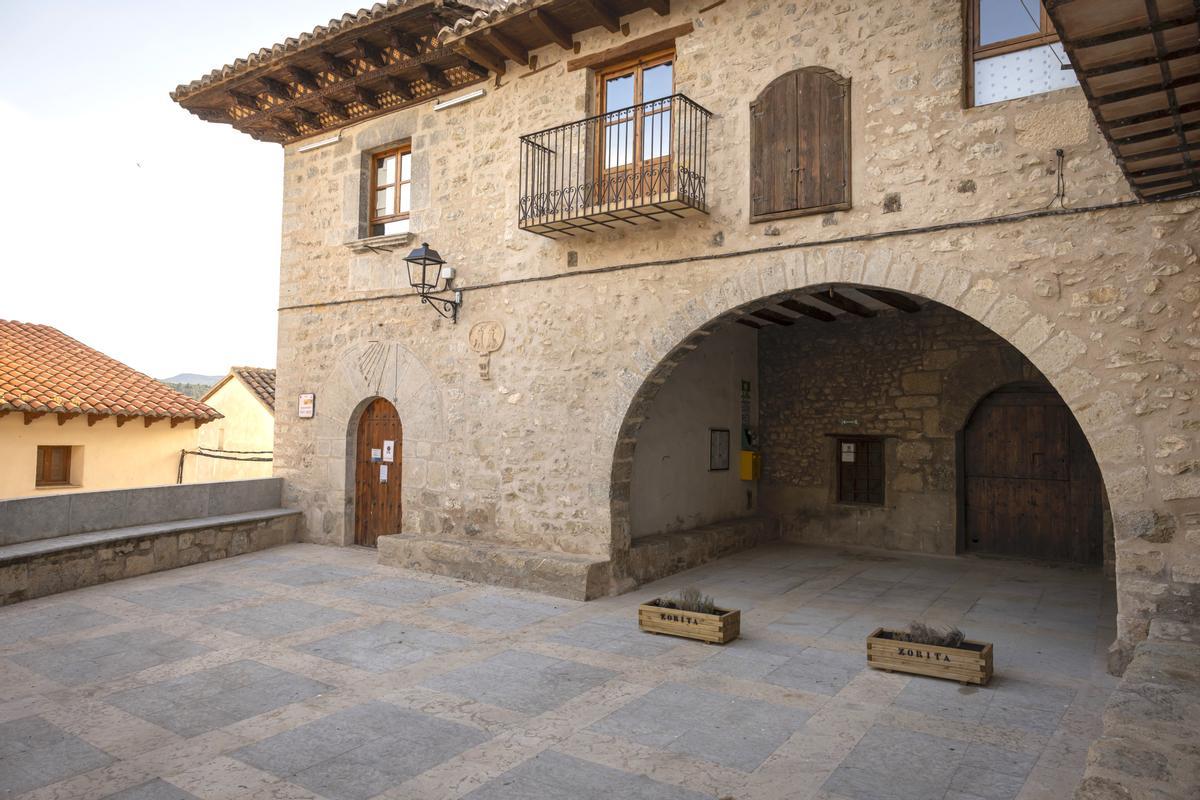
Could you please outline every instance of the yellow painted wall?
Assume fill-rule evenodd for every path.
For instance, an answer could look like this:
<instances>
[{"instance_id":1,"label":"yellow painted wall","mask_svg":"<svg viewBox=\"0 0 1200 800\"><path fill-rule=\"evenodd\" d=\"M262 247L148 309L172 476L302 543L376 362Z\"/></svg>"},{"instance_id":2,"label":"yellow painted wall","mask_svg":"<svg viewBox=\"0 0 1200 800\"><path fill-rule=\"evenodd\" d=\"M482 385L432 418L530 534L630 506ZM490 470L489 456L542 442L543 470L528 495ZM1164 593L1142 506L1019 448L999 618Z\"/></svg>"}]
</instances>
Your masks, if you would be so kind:
<instances>
[{"instance_id":1,"label":"yellow painted wall","mask_svg":"<svg viewBox=\"0 0 1200 800\"><path fill-rule=\"evenodd\" d=\"M240 379L232 377L205 400L206 404L222 413L225 417L201 427L199 446L209 448L244 451L271 451L273 447L274 417L263 404ZM267 477L272 476L272 462L234 461L188 455L188 464L195 469L198 481L204 482Z\"/></svg>"},{"instance_id":2,"label":"yellow painted wall","mask_svg":"<svg viewBox=\"0 0 1200 800\"><path fill-rule=\"evenodd\" d=\"M41 416L25 426L23 413L14 412L0 417L0 499L86 490L115 489L176 483L180 450L195 448L200 432L189 419L172 429L168 420L159 420L147 428L141 419L131 420L118 429L115 417L104 418L89 428L85 415L71 419L60 426L55 415ZM37 446L62 445L77 447L72 456L72 477L79 485L40 489L35 486ZM190 464L185 467L184 481L193 483L196 479Z\"/></svg>"}]
</instances>

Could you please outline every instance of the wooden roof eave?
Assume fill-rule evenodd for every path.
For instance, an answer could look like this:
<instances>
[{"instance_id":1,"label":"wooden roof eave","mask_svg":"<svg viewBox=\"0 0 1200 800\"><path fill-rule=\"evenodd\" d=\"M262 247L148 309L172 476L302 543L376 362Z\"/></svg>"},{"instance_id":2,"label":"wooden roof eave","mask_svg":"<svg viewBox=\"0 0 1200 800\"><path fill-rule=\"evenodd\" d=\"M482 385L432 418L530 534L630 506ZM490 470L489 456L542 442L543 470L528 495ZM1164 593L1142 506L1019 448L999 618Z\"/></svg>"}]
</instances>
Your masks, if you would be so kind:
<instances>
[{"instance_id":1,"label":"wooden roof eave","mask_svg":"<svg viewBox=\"0 0 1200 800\"><path fill-rule=\"evenodd\" d=\"M1140 199L1157 199L1200 191L1200 3L1188 0L1048 0L1044 4L1061 40L1097 122L1131 188Z\"/></svg>"},{"instance_id":2,"label":"wooden roof eave","mask_svg":"<svg viewBox=\"0 0 1200 800\"><path fill-rule=\"evenodd\" d=\"M430 6L426 5L344 32L227 79L216 81L176 99L185 109L206 121L228 124L258 140L287 143L434 98L485 79L488 73L477 65L468 63L462 55L439 46L436 35L444 26L445 17L431 17ZM403 54L393 44L391 32L406 32L421 50L413 55ZM436 9L467 8L450 0L438 0ZM404 87L406 75L418 86L415 92ZM334 111L321 104L331 100ZM342 65L341 70L330 65L331 60ZM466 10L453 12L462 17Z\"/></svg>"},{"instance_id":3,"label":"wooden roof eave","mask_svg":"<svg viewBox=\"0 0 1200 800\"><path fill-rule=\"evenodd\" d=\"M660 17L670 14L670 0L527 0L503 11L479 12L471 18L443 30L438 37L441 43L466 55L484 56L500 63L509 60L519 64L528 62L528 52L552 45L564 50L578 50L573 38L578 33L599 27L614 33L622 29L624 17L645 9L653 9Z\"/></svg>"}]
</instances>

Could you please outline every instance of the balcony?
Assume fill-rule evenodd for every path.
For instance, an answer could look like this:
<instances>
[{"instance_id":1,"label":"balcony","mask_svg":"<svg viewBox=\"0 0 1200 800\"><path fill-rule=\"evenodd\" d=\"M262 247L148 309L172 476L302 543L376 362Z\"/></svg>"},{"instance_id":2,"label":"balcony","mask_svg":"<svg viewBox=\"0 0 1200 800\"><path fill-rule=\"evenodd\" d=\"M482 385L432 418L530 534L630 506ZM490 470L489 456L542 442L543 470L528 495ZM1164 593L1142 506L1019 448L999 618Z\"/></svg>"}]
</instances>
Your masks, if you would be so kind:
<instances>
[{"instance_id":1,"label":"balcony","mask_svg":"<svg viewBox=\"0 0 1200 800\"><path fill-rule=\"evenodd\" d=\"M696 214L707 213L706 178L709 111L679 93L521 137L519 228L552 238L560 238L580 233Z\"/></svg>"}]
</instances>

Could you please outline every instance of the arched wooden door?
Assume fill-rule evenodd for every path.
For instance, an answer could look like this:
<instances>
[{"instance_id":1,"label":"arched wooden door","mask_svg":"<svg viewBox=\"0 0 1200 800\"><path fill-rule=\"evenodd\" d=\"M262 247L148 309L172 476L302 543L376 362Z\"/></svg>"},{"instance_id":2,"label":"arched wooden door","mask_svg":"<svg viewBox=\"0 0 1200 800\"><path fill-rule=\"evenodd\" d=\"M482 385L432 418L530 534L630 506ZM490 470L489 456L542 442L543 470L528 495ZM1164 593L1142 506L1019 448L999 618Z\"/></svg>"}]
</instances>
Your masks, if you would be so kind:
<instances>
[{"instance_id":1,"label":"arched wooden door","mask_svg":"<svg viewBox=\"0 0 1200 800\"><path fill-rule=\"evenodd\" d=\"M1055 391L1047 386L1021 384L999 389L983 400L973 413L964 434L966 548L970 551L1052 560L1098 564L1103 558L1103 484L1094 456L1073 415Z\"/></svg>"},{"instance_id":2,"label":"arched wooden door","mask_svg":"<svg viewBox=\"0 0 1200 800\"><path fill-rule=\"evenodd\" d=\"M399 533L401 528L401 502L402 426L397 410L389 400L377 398L368 405L358 423L356 450L355 495L355 544L374 548L379 535Z\"/></svg>"}]
</instances>

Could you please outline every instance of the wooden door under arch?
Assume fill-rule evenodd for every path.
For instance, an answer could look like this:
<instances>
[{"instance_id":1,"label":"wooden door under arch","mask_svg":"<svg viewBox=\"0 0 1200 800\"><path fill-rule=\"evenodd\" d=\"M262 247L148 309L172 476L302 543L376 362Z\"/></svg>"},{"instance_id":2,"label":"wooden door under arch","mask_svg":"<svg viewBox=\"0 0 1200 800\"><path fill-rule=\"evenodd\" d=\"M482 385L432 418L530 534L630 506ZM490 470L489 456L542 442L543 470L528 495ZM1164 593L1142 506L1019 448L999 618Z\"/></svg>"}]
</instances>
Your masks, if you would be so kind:
<instances>
[{"instance_id":1,"label":"wooden door under arch","mask_svg":"<svg viewBox=\"0 0 1200 800\"><path fill-rule=\"evenodd\" d=\"M1023 384L1001 388L982 400L973 413L964 432L965 497L964 501L965 543L967 551L1080 563L1100 563L1103 553L1103 488L1100 472L1092 452L1076 420L1059 395L1048 386Z\"/></svg>"},{"instance_id":2,"label":"wooden door under arch","mask_svg":"<svg viewBox=\"0 0 1200 800\"><path fill-rule=\"evenodd\" d=\"M356 441L355 502L355 544L375 548L378 536L401 532L401 481L402 448L402 427L398 412L392 403L385 399L377 398L368 405L359 420Z\"/></svg>"}]
</instances>

